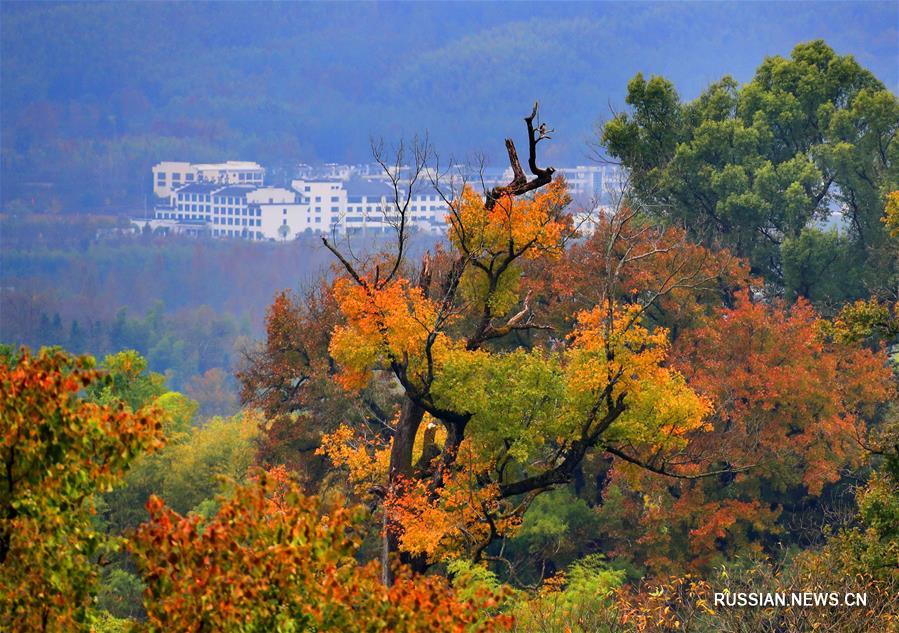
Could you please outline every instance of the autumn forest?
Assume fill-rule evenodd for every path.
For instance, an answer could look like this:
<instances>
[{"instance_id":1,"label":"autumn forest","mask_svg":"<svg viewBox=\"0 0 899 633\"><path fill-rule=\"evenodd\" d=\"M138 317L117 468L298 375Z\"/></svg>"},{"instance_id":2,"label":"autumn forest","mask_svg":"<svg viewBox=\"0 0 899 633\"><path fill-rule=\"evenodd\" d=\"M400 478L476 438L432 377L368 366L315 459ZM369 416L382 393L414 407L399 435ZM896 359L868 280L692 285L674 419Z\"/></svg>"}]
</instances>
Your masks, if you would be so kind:
<instances>
[{"instance_id":1,"label":"autumn forest","mask_svg":"<svg viewBox=\"0 0 899 633\"><path fill-rule=\"evenodd\" d=\"M152 300L168 291L168 272L134 278L140 310L94 321L25 310L6 288L0 376L0 629L14 631L325 631L696 632L885 632L899 629L899 102L891 87L851 56L817 40L797 44L788 55L759 58L748 82L722 76L689 100L665 76L636 74L623 87L624 103L598 127L591 142L597 159L617 166L623 178L603 204L585 207L553 167L554 111L543 103L520 103L521 116L483 142L499 149L512 179L493 188L449 162L426 136L391 139L392 232L366 248L333 234L287 245L231 246L134 235L97 242L95 220L81 218L82 238L63 227L53 253L19 248L39 214L5 217L3 266L33 283L52 274L77 280L79 242L102 267L142 270L158 248L246 288L236 300L172 272L215 307L184 304L167 313ZM411 192L426 186L449 206L446 235L424 242L409 229ZM840 603L741 609L715 599L720 594L833 593ZM301 251L320 266L265 296L252 294L263 268L234 263L259 257L291 276ZM244 321L228 316L225 305L251 306ZM120 271L105 275L106 284L130 285ZM862 606L842 601L863 594Z\"/></svg>"}]
</instances>

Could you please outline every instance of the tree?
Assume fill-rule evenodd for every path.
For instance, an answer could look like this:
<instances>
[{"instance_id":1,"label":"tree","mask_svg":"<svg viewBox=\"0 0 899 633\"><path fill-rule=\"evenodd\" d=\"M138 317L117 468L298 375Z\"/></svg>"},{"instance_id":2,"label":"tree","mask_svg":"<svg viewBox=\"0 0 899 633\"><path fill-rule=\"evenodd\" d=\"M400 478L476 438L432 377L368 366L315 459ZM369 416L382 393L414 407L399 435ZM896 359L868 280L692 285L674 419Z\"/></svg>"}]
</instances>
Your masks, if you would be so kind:
<instances>
[{"instance_id":1,"label":"tree","mask_svg":"<svg viewBox=\"0 0 899 633\"><path fill-rule=\"evenodd\" d=\"M241 402L263 412L258 454L259 462L266 466L285 465L300 475L310 492L318 491L329 476L326 459L316 454L323 433L335 431L341 420L357 427L371 428L373 433L383 432L391 417L391 405L397 398L382 387L374 386L351 393L341 388L335 380L338 368L328 353L331 331L339 323L339 312L334 296L326 285L312 288L299 297L287 292L279 293L267 311L265 344L247 352L237 377L241 384Z\"/></svg>"},{"instance_id":2,"label":"tree","mask_svg":"<svg viewBox=\"0 0 899 633\"><path fill-rule=\"evenodd\" d=\"M148 371L148 361L134 350L125 350L109 355L103 359L103 367L106 377L105 381L92 383L86 394L98 404L122 403L133 411L141 409L166 393L165 378L162 374Z\"/></svg>"},{"instance_id":3,"label":"tree","mask_svg":"<svg viewBox=\"0 0 899 633\"><path fill-rule=\"evenodd\" d=\"M441 577L400 578L389 590L380 583L376 562L360 565L353 556L359 546L358 511L341 507L329 507L325 515L315 498L305 497L282 469L260 474L254 483L237 488L221 502L218 512L206 521L196 515L184 517L169 509L156 496L149 502L150 520L139 528L132 546L147 586L146 601L150 631L201 631L212 630L272 631L277 630L353 631L488 631L508 623L508 618L485 616L497 603L497 597L488 592L465 598L457 597Z\"/></svg>"},{"instance_id":4,"label":"tree","mask_svg":"<svg viewBox=\"0 0 899 633\"><path fill-rule=\"evenodd\" d=\"M234 388L229 382L229 375L221 368L215 367L193 377L188 383L185 390L188 396L199 403L198 414L203 417L222 416L233 414L237 408L237 396Z\"/></svg>"},{"instance_id":5,"label":"tree","mask_svg":"<svg viewBox=\"0 0 899 633\"><path fill-rule=\"evenodd\" d=\"M888 194L884 216L881 221L886 225L891 237L895 238L899 238L899 191L893 191Z\"/></svg>"},{"instance_id":6,"label":"tree","mask_svg":"<svg viewBox=\"0 0 899 633\"><path fill-rule=\"evenodd\" d=\"M751 82L741 87L729 76L712 85L695 102L682 103L671 83L657 76L647 80L639 74L629 83L627 101L633 112L618 114L603 126L602 142L609 154L631 172L636 196L667 219L685 222L691 233L709 243L718 242L751 261L754 271L779 282L785 274L782 250L787 240L795 240L815 221L828 219L835 204L845 224L847 245L862 269L858 278L846 279L846 271L834 265L824 271L823 286L842 283L841 293L853 298L861 280L871 280L893 263L884 249L883 198L899 181L896 162L899 103L884 85L850 56L840 57L821 40L795 46L790 59L767 57Z\"/></svg>"},{"instance_id":7,"label":"tree","mask_svg":"<svg viewBox=\"0 0 899 633\"><path fill-rule=\"evenodd\" d=\"M825 500L817 500L826 486L838 482L846 467L860 467L868 432L866 421L876 420L881 406L896 395L891 372L882 353L827 339L823 323L808 303L801 300L790 307L753 302L745 291L738 295L734 308L719 308L717 318L685 334L675 346L674 362L695 389L716 404L708 420L714 431L694 436L678 459L692 462L694 468L733 470L717 478L667 480L649 475L639 469L621 469L612 476L615 487L633 491L628 501L608 510L627 516L615 537L621 548L656 570L675 572L688 565L699 570L720 562L723 556L768 545L765 534L775 534L799 516L809 522ZM799 530L794 529L779 540L802 538ZM646 462L655 463L653 455L643 455ZM820 532L822 520L810 529Z\"/></svg>"},{"instance_id":8,"label":"tree","mask_svg":"<svg viewBox=\"0 0 899 633\"><path fill-rule=\"evenodd\" d=\"M428 148L416 145L407 181L389 169L395 194L396 251L367 261L352 260L324 237L324 242L344 268L332 288L342 321L330 337L329 353L341 370L336 379L348 390L362 389L391 375L403 394L401 409L392 422L386 480L369 488L383 498L382 567L385 581L390 584L390 555L397 550L420 570L430 562L455 557L481 559L494 539L513 530L529 502L540 493L571 480L586 455L599 450L640 463L624 446L675 450L689 433L702 428L710 403L690 390L680 373L668 366L668 333L664 328L647 329L644 313L660 298L702 275L692 268L668 274L662 286L623 302L611 289L618 281L618 271L636 253L622 244L642 234L632 223L637 214L626 210L612 218L611 249L619 259L600 283L606 290L597 303L570 316L573 324L567 338L540 335L550 327L535 320L531 306L536 297L522 294L528 261L557 261L572 230L564 182L537 165L536 146L546 138L544 126L536 126L537 106L527 118L529 179L523 173L513 141L506 142L514 180L479 196L467 185L447 196L450 248L425 256L415 277L405 264L408 194L426 172L440 192L440 172L425 170ZM325 449L338 463L365 473L364 453ZM387 166L376 147L376 159Z\"/></svg>"},{"instance_id":9,"label":"tree","mask_svg":"<svg viewBox=\"0 0 899 633\"><path fill-rule=\"evenodd\" d=\"M95 558L111 544L92 525L93 497L116 484L137 455L160 445L161 426L157 413L149 408L134 412L117 403L99 404L84 400L82 391L110 381L94 368L90 357L73 358L60 351L43 351L36 357L24 348L13 357L5 357L0 365L0 428L3 432L0 453L4 475L0 490L0 618L15 631L68 631L85 622L96 582Z\"/></svg>"}]
</instances>

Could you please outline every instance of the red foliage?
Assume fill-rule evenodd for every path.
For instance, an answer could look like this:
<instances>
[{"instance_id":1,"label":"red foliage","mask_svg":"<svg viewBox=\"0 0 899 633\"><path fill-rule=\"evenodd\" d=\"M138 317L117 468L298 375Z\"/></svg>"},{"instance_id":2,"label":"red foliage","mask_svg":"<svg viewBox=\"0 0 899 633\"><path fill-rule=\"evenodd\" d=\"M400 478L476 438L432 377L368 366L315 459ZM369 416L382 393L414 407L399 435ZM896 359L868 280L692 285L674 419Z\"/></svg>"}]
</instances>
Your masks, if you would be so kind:
<instances>
[{"instance_id":1,"label":"red foliage","mask_svg":"<svg viewBox=\"0 0 899 633\"><path fill-rule=\"evenodd\" d=\"M151 630L203 631L208 630L279 630L286 626L319 631L489 631L508 624L506 617L483 617L497 602L490 595L464 600L458 599L443 578L401 576L390 589L381 584L377 561L361 565L353 557L360 543L356 511L336 507L321 515L316 499L304 496L282 468L260 476L253 484L239 488L221 503L218 513L206 521L198 516L180 516L154 497L148 505L150 520L139 528L132 547L147 585L146 602Z\"/></svg>"}]
</instances>

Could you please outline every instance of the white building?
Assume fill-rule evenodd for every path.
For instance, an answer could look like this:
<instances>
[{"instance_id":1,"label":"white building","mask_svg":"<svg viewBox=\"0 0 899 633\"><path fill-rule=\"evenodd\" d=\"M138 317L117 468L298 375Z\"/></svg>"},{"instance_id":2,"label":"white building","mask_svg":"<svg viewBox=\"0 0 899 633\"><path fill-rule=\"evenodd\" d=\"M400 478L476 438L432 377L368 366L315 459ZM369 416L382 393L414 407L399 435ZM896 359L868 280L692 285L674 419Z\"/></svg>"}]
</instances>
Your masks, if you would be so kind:
<instances>
[{"instance_id":1,"label":"white building","mask_svg":"<svg viewBox=\"0 0 899 633\"><path fill-rule=\"evenodd\" d=\"M302 195L290 189L271 187L263 187L250 191L246 196L249 218L256 220L252 239L291 239L308 228L309 218L309 205ZM212 236L229 237L233 236L223 224L217 227L213 226Z\"/></svg>"},{"instance_id":2,"label":"white building","mask_svg":"<svg viewBox=\"0 0 899 633\"><path fill-rule=\"evenodd\" d=\"M174 190L185 185L200 182L238 184L263 185L265 170L258 163L245 161L228 161L224 163L200 164L192 164L187 162L165 161L157 164L152 168L153 188L154 194L160 198L169 198Z\"/></svg>"},{"instance_id":3,"label":"white building","mask_svg":"<svg viewBox=\"0 0 899 633\"><path fill-rule=\"evenodd\" d=\"M378 234L394 230L399 222L396 193L388 179L363 171L357 165L346 169L337 165L328 165L326 176L311 177L312 168L303 171L303 177L293 180L290 189L263 186L264 169L256 163L230 161L220 164L160 163L153 168L153 178L160 194L165 193L166 202L156 206L153 218L133 221L136 225L177 233L258 240L289 240L305 234ZM574 213L590 213L601 208L600 203L607 195L612 172L601 166L581 166L573 168L561 168L556 171L565 176L575 202ZM448 205L425 179L418 183L408 203L406 221L410 230L442 235L447 229ZM511 180L511 172L504 174L498 171L489 178L487 186Z\"/></svg>"},{"instance_id":4,"label":"white building","mask_svg":"<svg viewBox=\"0 0 899 633\"><path fill-rule=\"evenodd\" d=\"M397 226L400 218L397 208L396 193L391 185L382 180L356 178L351 180L327 179L316 180L299 179L292 181L292 187L308 201L309 209L307 215L309 219L303 230L309 232L336 232L342 234L373 234L387 232ZM407 210L407 225L413 230L437 233L445 231L448 206L437 193L428 187L421 186L412 194Z\"/></svg>"}]
</instances>

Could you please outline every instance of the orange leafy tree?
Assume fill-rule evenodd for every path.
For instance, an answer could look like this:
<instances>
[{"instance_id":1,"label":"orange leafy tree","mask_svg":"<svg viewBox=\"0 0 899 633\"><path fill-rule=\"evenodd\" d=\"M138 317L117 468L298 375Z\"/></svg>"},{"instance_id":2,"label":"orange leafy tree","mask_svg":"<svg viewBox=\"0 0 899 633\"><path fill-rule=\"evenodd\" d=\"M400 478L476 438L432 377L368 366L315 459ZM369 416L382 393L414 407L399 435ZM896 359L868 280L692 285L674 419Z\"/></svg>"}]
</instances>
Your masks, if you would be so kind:
<instances>
[{"instance_id":1,"label":"orange leafy tree","mask_svg":"<svg viewBox=\"0 0 899 633\"><path fill-rule=\"evenodd\" d=\"M641 453L682 450L691 433L704 432L711 403L688 387L683 376L669 364L669 331L646 320L649 308L675 291L707 280L709 271L689 257L646 292L620 296L621 271L633 262L662 253L646 235L663 239L655 228L640 223L637 213L623 208L608 219L609 263L594 301L571 311L565 331L541 319L535 305L549 303L545 283L530 283L533 271L559 261L573 232L564 180L553 178L554 169L537 167L536 146L546 138L546 126L535 127L536 107L527 119L530 179L524 175L512 140L506 142L513 174L512 182L479 195L468 184L449 179L449 193L439 169L426 169L427 149L417 148L410 176L404 180L376 153L394 184L397 249L392 253L361 262L324 239L342 267L332 289L342 319L329 340L329 354L341 370L335 379L351 393L383 382L402 392L400 412L391 422L387 441L389 460L381 484L367 488L383 499L383 572L389 585L391 553L421 569L434 561L460 557L489 558L487 549L497 537L511 533L531 500L543 491L570 482L587 455L603 452L639 465ZM449 204L449 248L424 257L416 273L406 261L408 208L418 178L426 176ZM329 439L325 450L339 466L365 463L357 451L339 451ZM637 244L649 244L638 258ZM665 465L653 469L666 474Z\"/></svg>"},{"instance_id":2,"label":"orange leafy tree","mask_svg":"<svg viewBox=\"0 0 899 633\"><path fill-rule=\"evenodd\" d=\"M637 302L646 305L645 318L649 324L668 328L674 341L683 331L703 325L721 304L750 283L749 264L726 250L713 250L690 241L685 229L675 226L658 226L628 200L624 191L615 212L605 212L592 220L590 235L568 246L559 261L536 262L527 281L529 289L545 299L538 307L557 328L565 328L577 312L604 303L611 294L618 302Z\"/></svg>"},{"instance_id":3,"label":"orange leafy tree","mask_svg":"<svg viewBox=\"0 0 899 633\"><path fill-rule=\"evenodd\" d=\"M0 358L0 465L4 473L0 487L0 621L15 631L70 631L84 625L97 579L96 559L110 544L92 527L93 497L113 487L137 455L161 444L161 426L155 412L148 410L133 412L118 404L101 405L83 400L83 391L106 380L87 357L74 358L57 351L43 351L35 357L25 348L10 358Z\"/></svg>"},{"instance_id":4,"label":"orange leafy tree","mask_svg":"<svg viewBox=\"0 0 899 633\"><path fill-rule=\"evenodd\" d=\"M301 296L286 292L277 295L266 316L267 337L264 345L249 351L237 375L241 383L241 401L263 412L258 461L262 467L285 465L300 476L308 491L316 492L329 479L327 458L318 456L323 434L335 432L341 422L376 430L385 428L390 420L393 395L377 388L368 388L350 392L342 388L335 379L338 369L328 353L331 331L339 322L339 313L335 297L328 287L315 287Z\"/></svg>"},{"instance_id":5,"label":"orange leafy tree","mask_svg":"<svg viewBox=\"0 0 899 633\"><path fill-rule=\"evenodd\" d=\"M809 304L801 300L790 307L751 301L746 291L738 294L733 308L722 308L704 326L685 333L676 346L675 362L697 391L714 401L716 407L708 419L715 431L692 436L685 452L668 458L690 461L689 469L722 469L720 478L680 478L676 480L648 477L641 468L618 468L613 477L616 487L632 491L628 502L618 508L618 539L631 556L635 553L657 570L676 571L688 563L698 569L720 562L723 552L758 550L766 540L788 524L794 512L807 517L825 486L837 482L846 467L859 466L867 436L866 421L875 418L879 405L890 400L894 393L890 370L883 354L826 337L828 329ZM646 463L654 464L655 456L641 453ZM636 548L632 545L635 532L641 534ZM820 535L821 523L811 527Z\"/></svg>"},{"instance_id":6,"label":"orange leafy tree","mask_svg":"<svg viewBox=\"0 0 899 633\"><path fill-rule=\"evenodd\" d=\"M508 626L508 617L494 614L500 595L487 591L474 592L460 599L442 577L400 577L390 589L381 584L377 562L360 565L354 556L360 544L359 511L334 507L323 514L315 498L305 496L283 468L260 474L252 484L237 488L222 502L218 512L207 521L197 516L182 517L154 497L149 503L150 519L138 529L132 548L146 583L146 602L150 630L169 631L273 631L277 630L354 631L489 631Z\"/></svg>"}]
</instances>

